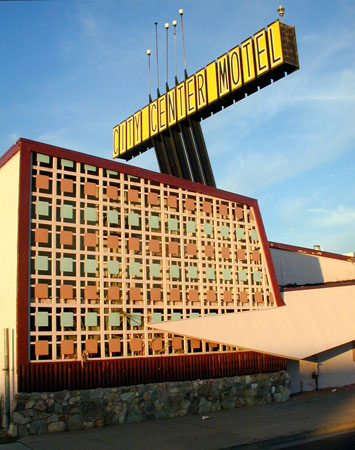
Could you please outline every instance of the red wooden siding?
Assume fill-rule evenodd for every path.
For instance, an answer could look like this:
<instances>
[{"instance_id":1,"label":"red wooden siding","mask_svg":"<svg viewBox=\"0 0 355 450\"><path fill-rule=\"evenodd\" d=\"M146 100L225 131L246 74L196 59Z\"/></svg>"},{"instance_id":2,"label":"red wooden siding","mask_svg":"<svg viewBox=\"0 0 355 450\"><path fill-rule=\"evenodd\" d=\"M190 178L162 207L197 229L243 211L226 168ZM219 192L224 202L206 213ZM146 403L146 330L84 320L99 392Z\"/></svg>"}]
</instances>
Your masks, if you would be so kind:
<instances>
[{"instance_id":1,"label":"red wooden siding","mask_svg":"<svg viewBox=\"0 0 355 450\"><path fill-rule=\"evenodd\" d=\"M222 353L197 355L166 356L150 358L134 358L88 361L82 370L80 362L45 362L21 364L19 370L18 388L19 392L38 392L67 390L90 389L100 387L112 387L129 385L189 380L272 372L286 369L286 359L254 352L239 352L237 353Z\"/></svg>"}]
</instances>

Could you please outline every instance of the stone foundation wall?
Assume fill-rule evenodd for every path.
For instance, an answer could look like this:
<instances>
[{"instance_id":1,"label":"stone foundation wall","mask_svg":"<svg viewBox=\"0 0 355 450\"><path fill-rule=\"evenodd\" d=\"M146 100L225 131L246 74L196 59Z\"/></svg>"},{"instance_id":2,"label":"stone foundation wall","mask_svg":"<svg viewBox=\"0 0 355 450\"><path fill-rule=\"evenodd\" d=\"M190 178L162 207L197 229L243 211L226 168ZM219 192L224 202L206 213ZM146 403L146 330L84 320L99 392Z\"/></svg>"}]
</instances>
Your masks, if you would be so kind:
<instances>
[{"instance_id":1,"label":"stone foundation wall","mask_svg":"<svg viewBox=\"0 0 355 450\"><path fill-rule=\"evenodd\" d=\"M192 414L206 414L221 410L288 400L290 394L289 385L290 381L287 372L282 371L274 373L251 375L214 379L139 385L111 388L75 391L63 391L52 393L23 393L17 394L9 434L15 437L52 432L91 428L109 425L139 422L148 420L172 418Z\"/></svg>"}]
</instances>

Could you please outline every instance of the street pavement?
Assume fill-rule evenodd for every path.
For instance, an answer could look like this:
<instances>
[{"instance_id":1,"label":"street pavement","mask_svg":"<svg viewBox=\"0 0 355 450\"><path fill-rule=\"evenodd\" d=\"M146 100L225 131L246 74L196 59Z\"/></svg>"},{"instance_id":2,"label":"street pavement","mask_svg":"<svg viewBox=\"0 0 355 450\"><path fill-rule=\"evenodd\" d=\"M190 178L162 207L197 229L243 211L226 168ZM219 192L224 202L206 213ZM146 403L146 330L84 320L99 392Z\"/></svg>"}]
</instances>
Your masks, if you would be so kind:
<instances>
[{"instance_id":1,"label":"street pavement","mask_svg":"<svg viewBox=\"0 0 355 450\"><path fill-rule=\"evenodd\" d=\"M286 448L289 450L332 450L336 449L347 450L354 450L355 444L355 432L353 431L339 434L337 433L334 435L328 436L324 438L314 440L314 439L309 440L305 442L298 441L298 444L293 444L289 446L282 448ZM277 449L274 447L275 450Z\"/></svg>"},{"instance_id":2,"label":"street pavement","mask_svg":"<svg viewBox=\"0 0 355 450\"><path fill-rule=\"evenodd\" d=\"M12 444L0 445L1 450L65 450L69 449L82 450L141 450L218 450L270 448L284 448L293 442L317 439L327 434L346 432L355 429L355 390L338 390L320 391L298 395L286 402L221 411L209 414L207 419L201 415L187 416L173 419L152 421L133 424L118 425L92 429L25 437Z\"/></svg>"}]
</instances>

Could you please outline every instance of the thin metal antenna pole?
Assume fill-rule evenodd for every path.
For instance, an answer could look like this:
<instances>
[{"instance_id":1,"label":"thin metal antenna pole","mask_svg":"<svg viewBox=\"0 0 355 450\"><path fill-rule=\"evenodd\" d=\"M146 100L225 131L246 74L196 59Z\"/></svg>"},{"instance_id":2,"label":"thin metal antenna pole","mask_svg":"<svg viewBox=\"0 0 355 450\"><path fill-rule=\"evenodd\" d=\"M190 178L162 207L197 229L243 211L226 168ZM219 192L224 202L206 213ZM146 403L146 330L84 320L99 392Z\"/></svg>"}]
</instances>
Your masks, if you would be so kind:
<instances>
[{"instance_id":1,"label":"thin metal antenna pole","mask_svg":"<svg viewBox=\"0 0 355 450\"><path fill-rule=\"evenodd\" d=\"M160 95L159 90L159 69L158 52L158 37L157 28L158 22L155 22L156 40L156 52L157 70L157 86L158 96Z\"/></svg>"},{"instance_id":2,"label":"thin metal antenna pole","mask_svg":"<svg viewBox=\"0 0 355 450\"><path fill-rule=\"evenodd\" d=\"M151 96L151 73L150 60L151 50L149 49L147 49L148 63L149 80L149 101L151 102L152 97Z\"/></svg>"},{"instance_id":3,"label":"thin metal antenna pole","mask_svg":"<svg viewBox=\"0 0 355 450\"><path fill-rule=\"evenodd\" d=\"M168 37L169 23L165 23L166 33L166 88L168 91Z\"/></svg>"},{"instance_id":4,"label":"thin metal antenna pole","mask_svg":"<svg viewBox=\"0 0 355 450\"><path fill-rule=\"evenodd\" d=\"M184 60L185 78L187 78L186 58L185 46L184 37L183 20L183 9L179 9L179 13L181 18L182 38L183 45L184 59Z\"/></svg>"},{"instance_id":5,"label":"thin metal antenna pole","mask_svg":"<svg viewBox=\"0 0 355 450\"><path fill-rule=\"evenodd\" d=\"M175 20L174 19L172 23L174 27L174 43L175 61L175 82L177 85L177 51L176 34L176 29L177 21Z\"/></svg>"}]
</instances>

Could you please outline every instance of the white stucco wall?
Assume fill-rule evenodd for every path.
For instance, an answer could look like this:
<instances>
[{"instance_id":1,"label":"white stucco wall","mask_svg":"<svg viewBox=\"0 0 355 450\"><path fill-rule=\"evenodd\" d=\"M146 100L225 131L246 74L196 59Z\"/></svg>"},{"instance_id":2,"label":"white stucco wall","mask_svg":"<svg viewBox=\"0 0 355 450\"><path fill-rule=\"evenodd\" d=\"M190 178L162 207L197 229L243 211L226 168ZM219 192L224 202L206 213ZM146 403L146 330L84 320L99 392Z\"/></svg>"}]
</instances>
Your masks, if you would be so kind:
<instances>
[{"instance_id":1,"label":"white stucco wall","mask_svg":"<svg viewBox=\"0 0 355 450\"><path fill-rule=\"evenodd\" d=\"M16 334L14 330L16 329L16 301L17 279L17 248L18 226L19 179L19 168L20 154L18 151L0 170L0 210L1 214L0 227L0 398L3 398L5 385L4 371L2 370L4 366L4 329L9 327L9 337L10 369L14 367L15 360L12 350L12 335L16 340ZM10 388L12 393L15 388L12 382L16 378L14 372L10 371Z\"/></svg>"},{"instance_id":2,"label":"white stucco wall","mask_svg":"<svg viewBox=\"0 0 355 450\"><path fill-rule=\"evenodd\" d=\"M352 343L348 343L321 353L304 361L300 361L288 360L287 365L287 370L291 379L291 393L296 393L302 391L311 391L316 389L315 379L312 377L312 373L318 371L318 388L336 387L343 386L355 383L355 351L353 348Z\"/></svg>"},{"instance_id":3,"label":"white stucco wall","mask_svg":"<svg viewBox=\"0 0 355 450\"><path fill-rule=\"evenodd\" d=\"M355 383L355 364L353 348L351 343L347 344L337 348L329 350L326 352L322 353L317 357L319 366L319 386L320 388L332 386L342 386Z\"/></svg>"},{"instance_id":4,"label":"white stucco wall","mask_svg":"<svg viewBox=\"0 0 355 450\"><path fill-rule=\"evenodd\" d=\"M306 391L312 391L316 389L315 381L312 377L312 373L317 370L317 366L314 362L299 360L287 360L287 371L289 375L291 380L290 387L291 393L296 393Z\"/></svg>"},{"instance_id":5,"label":"white stucco wall","mask_svg":"<svg viewBox=\"0 0 355 450\"><path fill-rule=\"evenodd\" d=\"M283 286L294 285L316 284L320 283L346 281L347 280L355 280L355 264L349 262L331 258L304 254L283 250L271 248L271 253L279 285Z\"/></svg>"}]
</instances>

